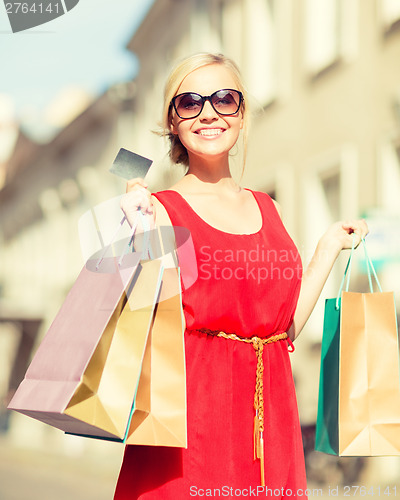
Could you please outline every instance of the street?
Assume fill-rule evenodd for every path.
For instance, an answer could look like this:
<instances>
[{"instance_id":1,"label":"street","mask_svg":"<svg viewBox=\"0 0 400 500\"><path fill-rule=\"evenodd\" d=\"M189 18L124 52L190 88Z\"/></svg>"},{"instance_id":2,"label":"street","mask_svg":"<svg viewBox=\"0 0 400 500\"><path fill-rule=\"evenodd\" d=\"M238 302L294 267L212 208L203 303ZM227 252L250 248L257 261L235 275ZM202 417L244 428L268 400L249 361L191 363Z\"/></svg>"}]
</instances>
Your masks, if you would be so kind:
<instances>
[{"instance_id":1,"label":"street","mask_svg":"<svg viewBox=\"0 0 400 500\"><path fill-rule=\"evenodd\" d=\"M75 458L62 456L50 452L45 454L36 451L11 448L0 440L0 500L111 500L112 498L120 464L118 461L103 461L82 457Z\"/></svg>"},{"instance_id":2,"label":"street","mask_svg":"<svg viewBox=\"0 0 400 500\"><path fill-rule=\"evenodd\" d=\"M116 444L106 443L110 447L102 448L102 453L83 453L73 457L66 455L61 455L59 451L53 450L42 452L10 446L7 440L0 437L0 500L112 500L122 457L123 449L113 446ZM369 499L373 497L382 497L387 500L395 499L400 493L400 484L396 481L380 481L378 477L368 477L368 472L365 477L361 477L357 485L344 486L337 484L337 478L332 477L329 483L322 485L308 481L308 491L301 493L309 496L309 500L315 499L326 500L333 498L340 499L347 497L362 500ZM382 458L369 458L374 461L383 460L389 466L390 462ZM247 491L240 495L236 490L235 496L250 496ZM258 498L266 498L267 494L259 493ZM393 477L397 469L395 461L394 464ZM272 493L272 497L279 497L278 493Z\"/></svg>"}]
</instances>

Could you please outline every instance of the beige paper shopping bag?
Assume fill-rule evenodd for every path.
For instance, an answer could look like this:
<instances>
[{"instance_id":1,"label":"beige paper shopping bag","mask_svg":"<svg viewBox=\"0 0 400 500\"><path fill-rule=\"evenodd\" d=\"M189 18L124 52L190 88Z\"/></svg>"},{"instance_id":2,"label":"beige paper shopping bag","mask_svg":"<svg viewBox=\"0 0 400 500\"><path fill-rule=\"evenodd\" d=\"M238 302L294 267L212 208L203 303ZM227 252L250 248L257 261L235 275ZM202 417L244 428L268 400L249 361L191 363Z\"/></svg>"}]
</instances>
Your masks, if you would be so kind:
<instances>
[{"instance_id":1,"label":"beige paper shopping bag","mask_svg":"<svg viewBox=\"0 0 400 500\"><path fill-rule=\"evenodd\" d=\"M130 444L140 444L183 447L187 447L186 412L186 389L183 317L181 303L179 270L174 268L164 270L160 296L156 309L153 323L148 340L135 401L131 423L126 442Z\"/></svg>"},{"instance_id":2,"label":"beige paper shopping bag","mask_svg":"<svg viewBox=\"0 0 400 500\"><path fill-rule=\"evenodd\" d=\"M343 292L341 307L339 389L339 454L353 456L400 455L400 392L398 336L394 296L393 292L361 293Z\"/></svg>"}]
</instances>

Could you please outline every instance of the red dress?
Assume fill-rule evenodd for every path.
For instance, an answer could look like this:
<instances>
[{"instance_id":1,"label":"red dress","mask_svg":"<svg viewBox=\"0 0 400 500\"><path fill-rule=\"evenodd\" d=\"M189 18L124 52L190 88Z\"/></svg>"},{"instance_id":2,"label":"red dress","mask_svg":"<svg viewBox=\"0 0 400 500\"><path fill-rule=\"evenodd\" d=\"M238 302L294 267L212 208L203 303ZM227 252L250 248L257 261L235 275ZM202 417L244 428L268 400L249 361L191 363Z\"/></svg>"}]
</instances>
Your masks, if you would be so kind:
<instances>
[{"instance_id":1,"label":"red dress","mask_svg":"<svg viewBox=\"0 0 400 500\"><path fill-rule=\"evenodd\" d=\"M182 226L190 230L196 254L198 275L194 284L185 289L183 280L183 305L186 322L185 343L186 348L188 449L127 445L114 499L119 500L148 499L177 500L201 496L236 498L240 496L254 496L258 486L259 495L275 498L305 496L306 483L302 440L287 341L283 340L265 345L263 353L264 371L264 428L266 493L260 489L260 464L253 457L253 404L257 358L253 345L194 331L203 328L237 334L243 337L266 337L287 331L292 322L300 287L302 267L297 249L285 229L270 197L266 193L252 192L262 213L262 228L251 235L237 235L215 229L198 216L180 194L170 189L154 194L165 207L174 226Z\"/></svg>"}]
</instances>

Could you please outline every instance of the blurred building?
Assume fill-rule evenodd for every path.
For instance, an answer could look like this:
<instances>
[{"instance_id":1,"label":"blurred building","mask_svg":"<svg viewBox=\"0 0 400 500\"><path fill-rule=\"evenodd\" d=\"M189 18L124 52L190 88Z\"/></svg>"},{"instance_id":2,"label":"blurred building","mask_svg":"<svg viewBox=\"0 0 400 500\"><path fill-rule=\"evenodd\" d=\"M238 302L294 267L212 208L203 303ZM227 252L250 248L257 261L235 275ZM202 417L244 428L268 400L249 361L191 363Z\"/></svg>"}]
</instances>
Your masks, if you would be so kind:
<instances>
[{"instance_id":1,"label":"blurred building","mask_svg":"<svg viewBox=\"0 0 400 500\"><path fill-rule=\"evenodd\" d=\"M379 274L385 289L399 291L400 147L400 2L396 0L156 0L127 46L139 58L140 70L134 83L118 85L97 100L69 124L48 144L37 146L16 129L7 162L0 155L0 186L3 178L4 187L0 191L1 262L0 275L0 341L6 345L4 365L0 361L0 397L13 389L24 370L32 348L48 326L82 265L77 232L78 218L91 207L124 191L124 183L106 172L119 147L124 147L155 160L148 178L151 190L166 188L184 173L183 168L169 165L166 143L155 134L161 113L164 80L176 60L199 51L223 52L239 63L248 87L253 115L247 162L242 184L272 194L281 205L286 226L297 244L305 265L325 227L335 220L366 216L371 226L370 245L372 256L379 264ZM292 357L302 424L311 426L315 422L318 385L319 351L322 330L323 304L321 299L296 346L296 352ZM395 481L400 475L399 461L390 459L372 460L369 481ZM336 295L346 257L342 255L323 292L323 298ZM9 431L17 436L25 426L14 414ZM362 269L353 276L358 290L366 286ZM235 177L240 177L241 151L233 157ZM51 431L46 428L38 439L44 441Z\"/></svg>"}]
</instances>

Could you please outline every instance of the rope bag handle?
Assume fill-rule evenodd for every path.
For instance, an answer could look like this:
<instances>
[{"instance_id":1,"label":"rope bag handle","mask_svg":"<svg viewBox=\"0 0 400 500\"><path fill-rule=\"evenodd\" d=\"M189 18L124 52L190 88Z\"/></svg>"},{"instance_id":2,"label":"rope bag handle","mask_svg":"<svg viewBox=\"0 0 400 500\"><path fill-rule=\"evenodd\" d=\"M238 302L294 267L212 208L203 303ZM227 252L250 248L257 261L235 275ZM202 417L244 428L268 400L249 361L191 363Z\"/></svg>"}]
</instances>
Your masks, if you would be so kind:
<instances>
[{"instance_id":1,"label":"rope bag handle","mask_svg":"<svg viewBox=\"0 0 400 500\"><path fill-rule=\"evenodd\" d=\"M150 243L150 225L148 220L146 216L138 208L138 217L136 217L134 222L132 225L127 245L125 247L118 261L118 266L122 266L123 259L128 252L129 249L133 243L134 239L138 227L139 219L143 228L144 237L144 241L142 253L142 259L149 257L149 258L153 258L153 254ZM103 249L103 251L97 262L95 267L96 271L99 269L102 262L107 252L111 247L115 241L118 234L123 225L126 220L126 216L123 217L111 238L108 244Z\"/></svg>"},{"instance_id":2,"label":"rope bag handle","mask_svg":"<svg viewBox=\"0 0 400 500\"><path fill-rule=\"evenodd\" d=\"M355 233L353 233L352 246L349 258L342 278L337 297L335 307L337 311L339 308L339 301L346 281L345 291L348 292L349 288L351 273L353 257L355 248ZM372 274L376 282L379 292L383 292L375 270L374 266L370 257L367 251L367 248L365 238L362 238L361 241L363 245L364 251L364 258L367 271L369 287L371 293L374 292L372 280Z\"/></svg>"}]
</instances>

